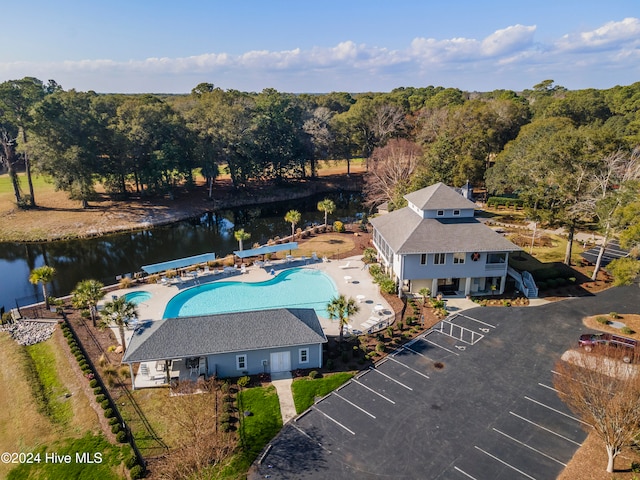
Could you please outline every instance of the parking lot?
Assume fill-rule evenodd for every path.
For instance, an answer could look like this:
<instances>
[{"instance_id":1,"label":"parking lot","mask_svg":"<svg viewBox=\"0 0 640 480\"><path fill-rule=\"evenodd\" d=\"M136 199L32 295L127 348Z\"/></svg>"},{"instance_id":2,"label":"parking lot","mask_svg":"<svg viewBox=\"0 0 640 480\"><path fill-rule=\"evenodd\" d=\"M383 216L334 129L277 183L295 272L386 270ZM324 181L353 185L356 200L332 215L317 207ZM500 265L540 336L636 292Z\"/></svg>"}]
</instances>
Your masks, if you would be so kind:
<instances>
[{"instance_id":1,"label":"parking lot","mask_svg":"<svg viewBox=\"0 0 640 480\"><path fill-rule=\"evenodd\" d=\"M349 478L506 479L545 479L557 477L587 436L583 426L559 399L553 387L554 365L564 350L573 345L583 330L580 320L595 305L592 299L576 299L536 308L478 308L451 315L427 332L390 354L373 368L361 372L349 382L316 403L305 413L286 425L263 454L252 475L256 478Z\"/></svg>"}]
</instances>

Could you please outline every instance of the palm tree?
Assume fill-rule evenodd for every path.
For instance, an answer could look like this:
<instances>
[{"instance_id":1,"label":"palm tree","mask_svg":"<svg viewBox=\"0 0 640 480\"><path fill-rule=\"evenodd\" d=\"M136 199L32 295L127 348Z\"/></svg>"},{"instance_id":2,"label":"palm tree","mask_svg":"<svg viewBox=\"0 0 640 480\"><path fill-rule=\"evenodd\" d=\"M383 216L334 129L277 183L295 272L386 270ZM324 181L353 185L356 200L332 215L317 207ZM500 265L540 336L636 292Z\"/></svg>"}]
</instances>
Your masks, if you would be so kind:
<instances>
[{"instance_id":1,"label":"palm tree","mask_svg":"<svg viewBox=\"0 0 640 480\"><path fill-rule=\"evenodd\" d=\"M136 306L133 302L127 300L125 296L121 296L105 303L104 310L105 315L109 320L111 322L118 326L122 346L124 351L126 350L124 326L129 320L136 319L138 314Z\"/></svg>"},{"instance_id":2,"label":"palm tree","mask_svg":"<svg viewBox=\"0 0 640 480\"><path fill-rule=\"evenodd\" d=\"M77 308L89 308L93 326L96 327L97 309L97 303L103 298L105 294L103 290L104 286L101 282L91 279L80 281L72 292L72 303Z\"/></svg>"},{"instance_id":3,"label":"palm tree","mask_svg":"<svg viewBox=\"0 0 640 480\"><path fill-rule=\"evenodd\" d=\"M240 229L236 231L235 230L234 235L235 239L239 242L239 250L242 251L243 249L243 241L251 238L251 234L247 232L246 233L244 229Z\"/></svg>"},{"instance_id":4,"label":"palm tree","mask_svg":"<svg viewBox=\"0 0 640 480\"><path fill-rule=\"evenodd\" d=\"M290 222L292 226L292 236L295 240L295 225L300 222L301 218L301 214L299 211L295 210L291 210L286 213L284 219L286 222Z\"/></svg>"},{"instance_id":5,"label":"palm tree","mask_svg":"<svg viewBox=\"0 0 640 480\"><path fill-rule=\"evenodd\" d=\"M339 319L339 342L342 343L343 339L343 327L347 325L350 317L357 313L360 309L355 300L351 297L348 299L342 294L337 297L333 297L327 305L327 309L330 319Z\"/></svg>"},{"instance_id":6,"label":"palm tree","mask_svg":"<svg viewBox=\"0 0 640 480\"><path fill-rule=\"evenodd\" d=\"M56 273L56 269L47 265L43 266L38 268L33 269L30 274L29 278L29 282L35 285L41 283L46 308L49 309L49 302L46 284L52 280Z\"/></svg>"},{"instance_id":7,"label":"palm tree","mask_svg":"<svg viewBox=\"0 0 640 480\"><path fill-rule=\"evenodd\" d=\"M328 214L332 214L335 211L336 207L335 203L329 198L325 198L324 200L318 202L317 207L318 210L324 212L324 222L326 228L327 226Z\"/></svg>"}]
</instances>

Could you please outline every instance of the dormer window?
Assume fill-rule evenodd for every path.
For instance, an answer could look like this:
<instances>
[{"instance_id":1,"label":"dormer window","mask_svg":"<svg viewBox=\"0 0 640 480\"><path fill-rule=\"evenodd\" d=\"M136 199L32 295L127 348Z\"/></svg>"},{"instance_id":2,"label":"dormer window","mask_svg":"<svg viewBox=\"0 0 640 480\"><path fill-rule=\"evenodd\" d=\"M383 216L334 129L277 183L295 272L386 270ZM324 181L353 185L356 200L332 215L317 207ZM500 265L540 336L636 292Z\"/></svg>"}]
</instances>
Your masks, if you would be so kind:
<instances>
[{"instance_id":1,"label":"dormer window","mask_svg":"<svg viewBox=\"0 0 640 480\"><path fill-rule=\"evenodd\" d=\"M459 216L460 214L460 210L453 210L453 216Z\"/></svg>"},{"instance_id":2,"label":"dormer window","mask_svg":"<svg viewBox=\"0 0 640 480\"><path fill-rule=\"evenodd\" d=\"M437 212L437 216L444 216L444 210L438 210Z\"/></svg>"}]
</instances>

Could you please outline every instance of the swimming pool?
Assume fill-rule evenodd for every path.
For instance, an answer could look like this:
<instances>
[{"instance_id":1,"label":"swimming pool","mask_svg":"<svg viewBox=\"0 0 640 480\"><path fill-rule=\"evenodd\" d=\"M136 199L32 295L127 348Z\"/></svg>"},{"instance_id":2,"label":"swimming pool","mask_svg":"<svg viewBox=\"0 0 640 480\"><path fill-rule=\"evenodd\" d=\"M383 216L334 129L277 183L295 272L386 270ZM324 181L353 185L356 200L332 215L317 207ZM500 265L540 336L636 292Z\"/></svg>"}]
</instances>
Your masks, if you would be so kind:
<instances>
[{"instance_id":1,"label":"swimming pool","mask_svg":"<svg viewBox=\"0 0 640 480\"><path fill-rule=\"evenodd\" d=\"M314 308L318 316L327 317L326 306L330 299L338 294L335 284L329 276L319 270L295 268L282 272L268 281L252 283L223 281L193 287L174 296L167 305L163 318L190 316L279 308Z\"/></svg>"},{"instance_id":2,"label":"swimming pool","mask_svg":"<svg viewBox=\"0 0 640 480\"><path fill-rule=\"evenodd\" d=\"M130 301L136 305L138 305L143 302L148 301L152 296L151 292L145 291L136 291L130 292L125 294L124 296L127 301Z\"/></svg>"}]
</instances>

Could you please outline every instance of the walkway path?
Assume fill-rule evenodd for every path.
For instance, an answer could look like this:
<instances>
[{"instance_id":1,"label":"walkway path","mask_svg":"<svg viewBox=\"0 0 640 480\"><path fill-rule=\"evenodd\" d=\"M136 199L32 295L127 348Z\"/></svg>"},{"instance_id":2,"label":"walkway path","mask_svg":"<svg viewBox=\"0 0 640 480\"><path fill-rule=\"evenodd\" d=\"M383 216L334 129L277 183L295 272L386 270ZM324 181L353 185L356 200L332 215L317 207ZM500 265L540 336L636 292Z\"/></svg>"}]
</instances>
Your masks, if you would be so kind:
<instances>
[{"instance_id":1,"label":"walkway path","mask_svg":"<svg viewBox=\"0 0 640 480\"><path fill-rule=\"evenodd\" d=\"M292 382L292 377L290 372L271 373L272 383L275 387L278 395L283 425L296 416L296 412L291 388Z\"/></svg>"}]
</instances>

